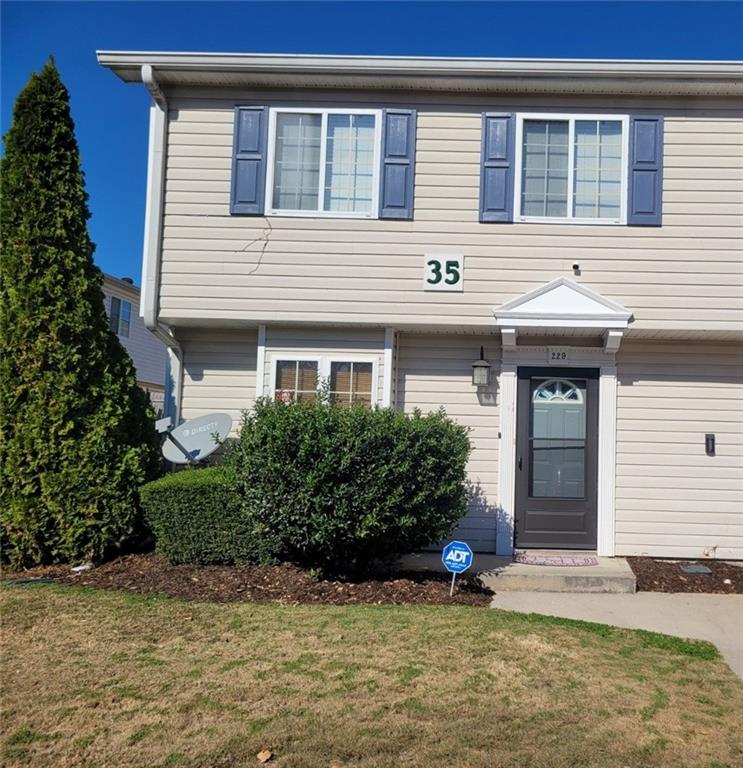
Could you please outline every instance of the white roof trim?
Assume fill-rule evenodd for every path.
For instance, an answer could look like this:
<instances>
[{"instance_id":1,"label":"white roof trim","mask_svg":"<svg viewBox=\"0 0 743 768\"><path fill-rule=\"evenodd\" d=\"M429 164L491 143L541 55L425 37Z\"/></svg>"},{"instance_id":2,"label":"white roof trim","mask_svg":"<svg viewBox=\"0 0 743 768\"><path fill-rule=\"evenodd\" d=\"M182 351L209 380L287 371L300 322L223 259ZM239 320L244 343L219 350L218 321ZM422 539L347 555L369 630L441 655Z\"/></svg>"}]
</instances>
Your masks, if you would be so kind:
<instances>
[{"instance_id":1,"label":"white roof trim","mask_svg":"<svg viewBox=\"0 0 743 768\"><path fill-rule=\"evenodd\" d=\"M146 64L156 70L158 82L163 86L191 85L281 87L344 87L496 92L612 93L670 95L738 95L743 93L743 61L542 59L364 56L281 54L114 51L97 51L98 61L126 82L142 82L141 67Z\"/></svg>"},{"instance_id":2,"label":"white roof trim","mask_svg":"<svg viewBox=\"0 0 743 768\"><path fill-rule=\"evenodd\" d=\"M602 296L596 292L566 277L560 277L493 310L497 325L515 328L537 327L542 328L594 328L601 330L626 329L633 314L626 308Z\"/></svg>"}]
</instances>

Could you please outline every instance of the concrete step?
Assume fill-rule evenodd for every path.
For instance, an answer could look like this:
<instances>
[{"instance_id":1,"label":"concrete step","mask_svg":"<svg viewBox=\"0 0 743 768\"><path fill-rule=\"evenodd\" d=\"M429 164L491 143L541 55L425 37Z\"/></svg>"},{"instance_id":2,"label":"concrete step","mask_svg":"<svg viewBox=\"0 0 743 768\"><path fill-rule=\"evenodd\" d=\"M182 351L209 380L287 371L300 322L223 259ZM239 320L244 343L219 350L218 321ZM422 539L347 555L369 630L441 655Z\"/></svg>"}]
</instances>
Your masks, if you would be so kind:
<instances>
[{"instance_id":1,"label":"concrete step","mask_svg":"<svg viewBox=\"0 0 743 768\"><path fill-rule=\"evenodd\" d=\"M559 566L531 565L513 562L510 558L502 558L502 562L478 573L480 580L496 593L517 591L522 592L610 593L634 593L636 589L636 580L634 574L625 559L598 557L599 565L566 567Z\"/></svg>"},{"instance_id":2,"label":"concrete step","mask_svg":"<svg viewBox=\"0 0 743 768\"><path fill-rule=\"evenodd\" d=\"M497 593L514 591L533 592L601 593L634 593L636 589L636 579L625 558L598 557L599 565L575 567L531 565L513 562L512 558L480 553L475 553L472 569L467 574L476 573L485 585ZM444 572L440 552L426 551L403 556L399 561L399 567L403 570ZM559 551L553 550L541 551L529 550L528 555L596 555L591 552Z\"/></svg>"}]
</instances>

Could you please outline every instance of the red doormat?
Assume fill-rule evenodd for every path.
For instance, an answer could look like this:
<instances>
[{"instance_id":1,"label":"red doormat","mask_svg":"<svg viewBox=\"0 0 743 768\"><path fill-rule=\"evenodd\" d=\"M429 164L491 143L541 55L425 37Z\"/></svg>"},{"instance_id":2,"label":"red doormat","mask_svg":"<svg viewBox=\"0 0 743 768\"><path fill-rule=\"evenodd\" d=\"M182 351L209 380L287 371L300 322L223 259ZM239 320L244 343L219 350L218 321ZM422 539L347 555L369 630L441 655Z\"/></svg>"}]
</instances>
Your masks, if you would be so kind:
<instances>
[{"instance_id":1,"label":"red doormat","mask_svg":"<svg viewBox=\"0 0 743 768\"><path fill-rule=\"evenodd\" d=\"M570 567L595 566L599 564L598 558L591 556L552 556L530 555L523 553L518 553L513 558L514 562L531 565Z\"/></svg>"}]
</instances>

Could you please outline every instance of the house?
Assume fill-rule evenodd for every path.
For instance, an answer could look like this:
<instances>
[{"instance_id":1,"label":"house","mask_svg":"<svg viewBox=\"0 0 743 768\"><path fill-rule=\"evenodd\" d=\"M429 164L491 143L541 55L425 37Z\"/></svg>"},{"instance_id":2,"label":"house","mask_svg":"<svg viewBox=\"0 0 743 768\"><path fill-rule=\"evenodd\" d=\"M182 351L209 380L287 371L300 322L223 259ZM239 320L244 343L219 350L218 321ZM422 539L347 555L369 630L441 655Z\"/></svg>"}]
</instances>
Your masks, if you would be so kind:
<instances>
[{"instance_id":1,"label":"house","mask_svg":"<svg viewBox=\"0 0 743 768\"><path fill-rule=\"evenodd\" d=\"M142 313L145 323L170 349L169 407L179 420L221 410L236 416L259 396L313 398L319 381L329 380L334 400L424 411L444 406L449 415L471 428L471 508L457 532L478 551L508 554L516 548L587 549L609 556L740 558L743 554L743 289L743 62L539 60L98 52L99 62L128 83L143 83L151 97Z\"/></svg>"},{"instance_id":2,"label":"house","mask_svg":"<svg viewBox=\"0 0 743 768\"><path fill-rule=\"evenodd\" d=\"M133 361L139 386L147 392L156 411L162 411L164 407L164 398L167 355L166 347L162 342L149 332L139 314L140 302L140 289L134 285L131 277L118 278L104 273L103 293L110 329L115 333Z\"/></svg>"}]
</instances>

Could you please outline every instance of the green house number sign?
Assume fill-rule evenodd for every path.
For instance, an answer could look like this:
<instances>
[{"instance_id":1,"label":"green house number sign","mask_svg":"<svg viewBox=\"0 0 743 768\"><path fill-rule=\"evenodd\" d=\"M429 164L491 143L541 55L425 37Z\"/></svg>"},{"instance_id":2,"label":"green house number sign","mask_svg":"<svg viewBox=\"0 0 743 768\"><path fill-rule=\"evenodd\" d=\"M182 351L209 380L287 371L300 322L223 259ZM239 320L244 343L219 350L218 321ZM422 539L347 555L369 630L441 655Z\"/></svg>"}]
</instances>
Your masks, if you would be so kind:
<instances>
[{"instance_id":1,"label":"green house number sign","mask_svg":"<svg viewBox=\"0 0 743 768\"><path fill-rule=\"evenodd\" d=\"M464 275L464 257L460 255L429 255L424 257L424 275L423 286L425 291L462 291Z\"/></svg>"}]
</instances>

